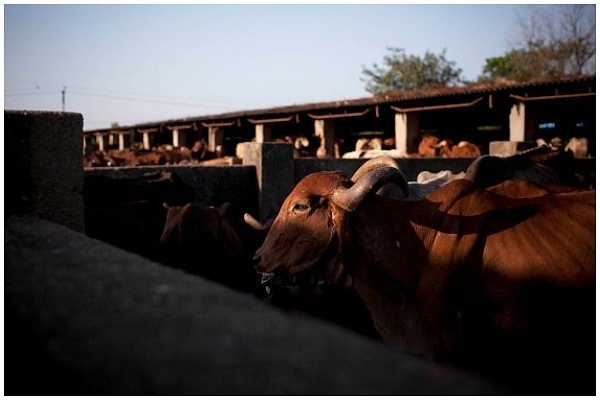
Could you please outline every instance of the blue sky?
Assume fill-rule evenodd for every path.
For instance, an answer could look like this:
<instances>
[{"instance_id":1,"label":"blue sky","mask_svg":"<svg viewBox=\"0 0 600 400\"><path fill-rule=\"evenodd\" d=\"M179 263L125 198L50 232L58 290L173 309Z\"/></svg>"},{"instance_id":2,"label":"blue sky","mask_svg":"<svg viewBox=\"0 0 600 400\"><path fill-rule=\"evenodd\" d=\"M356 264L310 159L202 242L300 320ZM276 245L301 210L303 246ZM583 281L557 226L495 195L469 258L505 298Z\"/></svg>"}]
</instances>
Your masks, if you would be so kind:
<instances>
[{"instance_id":1,"label":"blue sky","mask_svg":"<svg viewBox=\"0 0 600 400\"><path fill-rule=\"evenodd\" d=\"M85 130L108 128L115 121L122 126L170 119L289 105L367 97L361 71L375 63L381 64L389 46L403 48L407 54L422 56L428 51L439 54L446 48L446 58L462 69L464 78L474 80L481 72L487 58L501 55L508 50L516 28L516 14L527 6L518 4L460 5L435 4L329 5L312 4L290 5L219 5L197 4L169 5L4 5L4 110L62 110L62 90L65 92L65 110L83 114Z\"/></svg>"}]
</instances>

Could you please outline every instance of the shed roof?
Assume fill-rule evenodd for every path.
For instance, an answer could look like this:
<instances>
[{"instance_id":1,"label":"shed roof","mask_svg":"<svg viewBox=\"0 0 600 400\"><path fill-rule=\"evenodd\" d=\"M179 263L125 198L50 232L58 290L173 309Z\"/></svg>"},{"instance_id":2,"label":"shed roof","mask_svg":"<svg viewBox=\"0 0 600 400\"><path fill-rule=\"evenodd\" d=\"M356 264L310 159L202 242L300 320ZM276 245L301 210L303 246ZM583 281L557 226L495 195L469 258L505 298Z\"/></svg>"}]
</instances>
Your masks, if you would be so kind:
<instances>
[{"instance_id":1,"label":"shed roof","mask_svg":"<svg viewBox=\"0 0 600 400\"><path fill-rule=\"evenodd\" d=\"M158 121L125 126L120 126L118 130L137 129L147 129L164 125L183 125L195 122L210 122L227 124L228 121L246 117L262 117L262 119L276 119L283 114L296 113L314 111L332 110L357 111L356 107L361 107L385 104L400 104L423 100L439 100L444 101L448 98L454 98L474 94L486 94L512 91L521 96L527 96L528 91L547 89L557 93L559 85L562 89L572 83L579 86L589 84L588 90L595 92L595 86L596 74L592 75L581 75L539 79L531 80L526 82L506 81L498 81L486 83L478 83L461 86L436 88L414 91L392 92L384 94L366 97L325 102L309 103L239 111L208 115ZM97 132L110 131L110 128L87 132Z\"/></svg>"}]
</instances>

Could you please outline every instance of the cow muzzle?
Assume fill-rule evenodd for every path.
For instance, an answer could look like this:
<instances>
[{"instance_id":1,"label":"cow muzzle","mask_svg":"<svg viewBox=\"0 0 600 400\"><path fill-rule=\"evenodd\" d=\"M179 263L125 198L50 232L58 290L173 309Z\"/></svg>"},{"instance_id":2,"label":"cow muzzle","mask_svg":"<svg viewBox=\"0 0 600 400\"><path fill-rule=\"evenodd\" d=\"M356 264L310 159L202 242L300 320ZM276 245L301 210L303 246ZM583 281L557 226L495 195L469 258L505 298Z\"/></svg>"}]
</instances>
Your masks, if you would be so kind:
<instances>
[{"instance_id":1,"label":"cow muzzle","mask_svg":"<svg viewBox=\"0 0 600 400\"><path fill-rule=\"evenodd\" d=\"M284 274L281 268L273 272L265 273L259 273L261 277L261 284L265 289L267 295L272 295L279 289L286 289L295 288L300 289L304 288L317 289L321 288L325 283L325 279L318 275L314 275L309 272L305 273L300 273L290 276Z\"/></svg>"}]
</instances>

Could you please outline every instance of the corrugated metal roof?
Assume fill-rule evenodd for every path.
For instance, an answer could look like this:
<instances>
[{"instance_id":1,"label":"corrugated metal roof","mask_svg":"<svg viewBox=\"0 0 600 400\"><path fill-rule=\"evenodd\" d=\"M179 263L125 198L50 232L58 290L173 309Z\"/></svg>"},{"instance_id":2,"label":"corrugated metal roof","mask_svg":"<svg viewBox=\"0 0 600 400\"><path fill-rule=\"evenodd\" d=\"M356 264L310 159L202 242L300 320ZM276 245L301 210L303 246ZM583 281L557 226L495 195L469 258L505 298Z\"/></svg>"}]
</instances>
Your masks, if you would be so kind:
<instances>
[{"instance_id":1,"label":"corrugated metal roof","mask_svg":"<svg viewBox=\"0 0 600 400\"><path fill-rule=\"evenodd\" d=\"M589 83L595 87L596 75L578 75L555 78L536 79L525 82L507 81L499 81L488 83L479 83L462 86L437 88L416 91L392 92L385 94L353 99L349 99L327 102L309 103L268 108L247 110L210 115L158 121L119 127L118 130L139 129L167 125L173 125L197 122L224 121L238 118L264 116L269 117L285 114L311 111L345 109L353 107L405 102L409 101L461 96L462 95L490 93L504 91L524 90L537 88L550 87L557 85ZM108 129L94 130L88 132L99 132L112 130Z\"/></svg>"}]
</instances>

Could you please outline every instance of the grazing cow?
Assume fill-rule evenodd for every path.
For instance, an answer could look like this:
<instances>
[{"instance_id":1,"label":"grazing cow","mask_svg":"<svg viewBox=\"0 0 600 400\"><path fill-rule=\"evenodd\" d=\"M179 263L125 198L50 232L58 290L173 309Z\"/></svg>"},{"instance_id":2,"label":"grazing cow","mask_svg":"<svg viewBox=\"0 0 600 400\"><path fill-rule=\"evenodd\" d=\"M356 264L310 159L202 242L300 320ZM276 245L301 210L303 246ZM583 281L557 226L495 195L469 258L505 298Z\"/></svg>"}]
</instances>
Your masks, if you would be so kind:
<instances>
[{"instance_id":1,"label":"grazing cow","mask_svg":"<svg viewBox=\"0 0 600 400\"><path fill-rule=\"evenodd\" d=\"M481 152L478 146L466 141L461 141L455 146L452 141L446 139L434 146L439 149L439 155L446 158L475 158L481 156Z\"/></svg>"},{"instance_id":2,"label":"grazing cow","mask_svg":"<svg viewBox=\"0 0 600 400\"><path fill-rule=\"evenodd\" d=\"M595 191L536 196L537 188L532 189L532 197L509 197L483 189L467 179L454 180L419 201L408 202L374 194L384 184L395 182L407 193L409 189L406 179L400 170L386 165L377 165L371 171L350 179L338 171L316 172L303 178L285 200L264 242L255 255L256 268L272 286L297 284L310 290L323 285L339 285L359 295L366 306L383 341L408 351L469 368L519 394L595 394Z\"/></svg>"},{"instance_id":3,"label":"grazing cow","mask_svg":"<svg viewBox=\"0 0 600 400\"><path fill-rule=\"evenodd\" d=\"M237 290L258 293L260 279L252 265L252 256L267 233L253 229L245 223L243 214L232 203L225 203L219 207L204 207L191 203L181 206L166 206L167 213L162 234L159 241L160 261L165 264L219 282Z\"/></svg>"}]
</instances>

